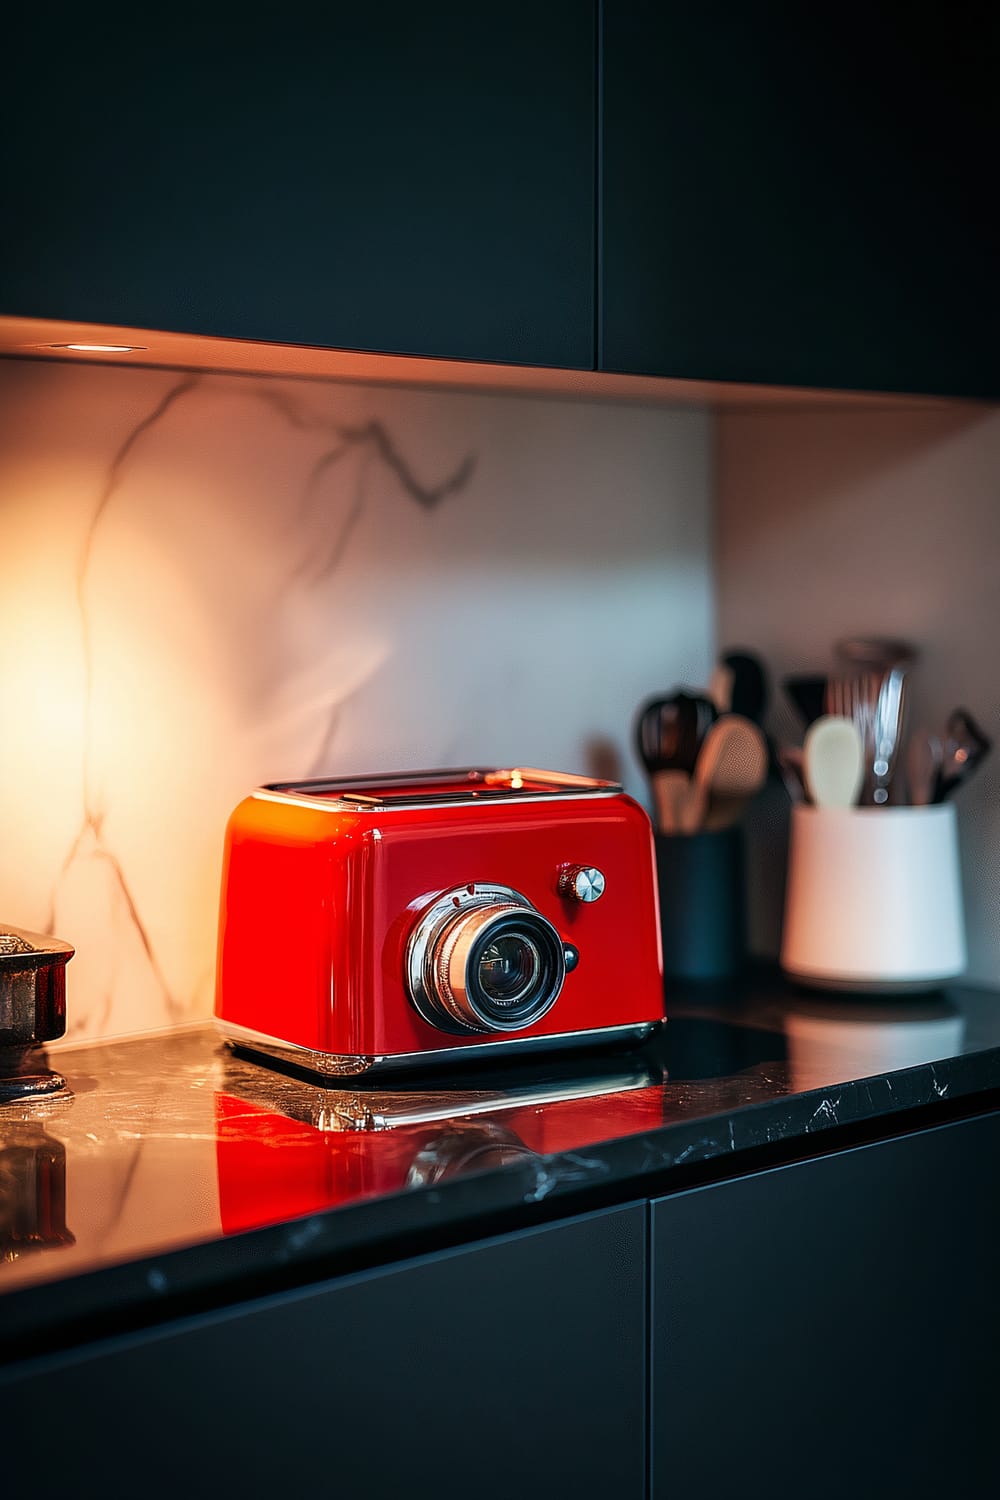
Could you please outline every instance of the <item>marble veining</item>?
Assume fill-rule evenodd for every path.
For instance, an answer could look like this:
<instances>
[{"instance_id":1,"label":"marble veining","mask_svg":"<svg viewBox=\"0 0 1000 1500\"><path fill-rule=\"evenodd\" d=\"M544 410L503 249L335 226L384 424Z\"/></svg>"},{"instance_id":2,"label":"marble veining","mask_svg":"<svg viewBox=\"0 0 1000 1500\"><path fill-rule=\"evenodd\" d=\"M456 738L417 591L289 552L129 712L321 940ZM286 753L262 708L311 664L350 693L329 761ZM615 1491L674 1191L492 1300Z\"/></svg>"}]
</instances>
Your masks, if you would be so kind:
<instances>
[{"instance_id":1,"label":"marble veining","mask_svg":"<svg viewBox=\"0 0 1000 1500\"><path fill-rule=\"evenodd\" d=\"M833 1124L839 1123L837 1111L840 1101L839 1097L835 1099L824 1098L816 1108L807 1128L814 1128L816 1122L820 1121Z\"/></svg>"},{"instance_id":2,"label":"marble veining","mask_svg":"<svg viewBox=\"0 0 1000 1500\"><path fill-rule=\"evenodd\" d=\"M541 1201L558 1188L583 1182L591 1182L610 1173L610 1164L598 1158L587 1157L571 1152L564 1152L548 1161L539 1161L535 1169L534 1185L523 1194L523 1201L533 1203Z\"/></svg>"},{"instance_id":3,"label":"marble veining","mask_svg":"<svg viewBox=\"0 0 1000 1500\"><path fill-rule=\"evenodd\" d=\"M93 718L93 684L96 667L91 604L91 564L99 530L113 500L126 480L129 464L141 442L178 403L198 390L202 377L188 376L176 382L160 397L152 411L129 432L111 460L105 481L85 533L75 579L83 670L82 821L53 882L44 932L54 936L59 926L59 887L77 862L102 861L109 872L115 893L140 945L168 1021L177 1023L185 1013L184 1001L171 991L122 861L104 832L110 792L95 770L97 755ZM444 480L431 486L420 481L401 455L382 423L376 419L353 425L310 414L291 394L266 387L243 387L246 399L264 402L295 430L335 440L315 460L303 484L298 510L304 516L321 497L321 487L333 468L354 452L361 453L350 506L320 547L292 570L293 579L306 569L312 578L330 578L340 564L366 502L371 459L379 461L398 481L402 492L428 511L466 486L476 465L474 455L468 454ZM332 748L340 718L340 703L332 702L318 750L306 775L323 766ZM110 1027L113 996L109 989L98 1012L90 1017L88 1029L102 1035Z\"/></svg>"}]
</instances>

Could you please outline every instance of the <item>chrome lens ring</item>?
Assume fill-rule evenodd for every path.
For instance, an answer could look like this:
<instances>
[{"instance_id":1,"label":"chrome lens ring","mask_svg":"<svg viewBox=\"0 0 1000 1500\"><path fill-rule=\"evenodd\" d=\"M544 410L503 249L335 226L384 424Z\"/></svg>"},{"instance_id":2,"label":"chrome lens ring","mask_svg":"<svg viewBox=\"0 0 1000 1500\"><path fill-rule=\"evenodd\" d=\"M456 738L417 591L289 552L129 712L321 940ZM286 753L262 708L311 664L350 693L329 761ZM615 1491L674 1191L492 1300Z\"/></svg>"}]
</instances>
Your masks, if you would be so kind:
<instances>
[{"instance_id":1,"label":"chrome lens ring","mask_svg":"<svg viewBox=\"0 0 1000 1500\"><path fill-rule=\"evenodd\" d=\"M439 946L437 972L442 995L448 994L448 1012L471 1029L508 1032L524 1030L544 1015L556 1001L566 973L562 946L554 927L530 906L498 903L471 913L453 924ZM483 969L503 976L490 986Z\"/></svg>"},{"instance_id":2,"label":"chrome lens ring","mask_svg":"<svg viewBox=\"0 0 1000 1500\"><path fill-rule=\"evenodd\" d=\"M418 920L408 943L406 967L409 995L422 1017L440 1029L462 1033L518 1032L527 1029L551 1009L560 993L566 972L563 944L556 929L523 895L505 886L460 886L432 898Z\"/></svg>"},{"instance_id":3,"label":"chrome lens ring","mask_svg":"<svg viewBox=\"0 0 1000 1500\"><path fill-rule=\"evenodd\" d=\"M430 955L433 969L433 990L453 1020L465 1029L482 1032L492 1029L477 1012L470 998L469 957L474 944L499 916L511 911L523 912L525 907L512 903L491 902L476 909L467 909L448 920L432 944Z\"/></svg>"}]
</instances>

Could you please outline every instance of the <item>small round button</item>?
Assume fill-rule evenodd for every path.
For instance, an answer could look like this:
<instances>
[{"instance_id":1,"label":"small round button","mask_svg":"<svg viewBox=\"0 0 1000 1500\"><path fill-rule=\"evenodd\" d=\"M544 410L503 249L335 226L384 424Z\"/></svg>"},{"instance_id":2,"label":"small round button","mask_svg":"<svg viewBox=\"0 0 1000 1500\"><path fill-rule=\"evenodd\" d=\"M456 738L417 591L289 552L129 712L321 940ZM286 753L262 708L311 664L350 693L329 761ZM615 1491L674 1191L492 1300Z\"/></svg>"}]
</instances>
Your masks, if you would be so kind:
<instances>
[{"instance_id":1,"label":"small round button","mask_svg":"<svg viewBox=\"0 0 1000 1500\"><path fill-rule=\"evenodd\" d=\"M578 865L567 865L562 868L559 875L558 888L561 895L583 903L591 903L599 899L605 891L605 875L597 867Z\"/></svg>"}]
</instances>

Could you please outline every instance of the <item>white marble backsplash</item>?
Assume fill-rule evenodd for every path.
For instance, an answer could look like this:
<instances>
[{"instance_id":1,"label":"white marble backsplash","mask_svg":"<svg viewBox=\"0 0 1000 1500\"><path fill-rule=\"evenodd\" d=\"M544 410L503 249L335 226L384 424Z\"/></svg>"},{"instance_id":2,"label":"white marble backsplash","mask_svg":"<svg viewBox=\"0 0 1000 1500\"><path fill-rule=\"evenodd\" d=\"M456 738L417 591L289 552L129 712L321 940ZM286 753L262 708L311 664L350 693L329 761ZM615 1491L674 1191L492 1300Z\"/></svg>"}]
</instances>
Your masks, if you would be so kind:
<instances>
[{"instance_id":1,"label":"white marble backsplash","mask_svg":"<svg viewBox=\"0 0 1000 1500\"><path fill-rule=\"evenodd\" d=\"M0 364L0 921L57 934L78 949L68 971L69 1036L129 1034L211 1014L222 836L228 812L246 792L265 780L470 763L524 763L618 774L645 801L645 785L629 741L632 715L642 696L677 683L704 681L713 660L709 419L705 414L591 403L11 360Z\"/></svg>"}]
</instances>

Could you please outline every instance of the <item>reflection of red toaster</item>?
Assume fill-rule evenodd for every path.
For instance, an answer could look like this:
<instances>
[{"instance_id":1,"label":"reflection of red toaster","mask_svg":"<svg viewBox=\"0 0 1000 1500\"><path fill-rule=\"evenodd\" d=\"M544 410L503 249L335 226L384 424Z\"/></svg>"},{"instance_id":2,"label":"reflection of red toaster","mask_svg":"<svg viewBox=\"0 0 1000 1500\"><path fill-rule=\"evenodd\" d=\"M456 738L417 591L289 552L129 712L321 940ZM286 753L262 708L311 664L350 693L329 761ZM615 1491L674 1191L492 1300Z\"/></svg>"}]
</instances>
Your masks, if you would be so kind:
<instances>
[{"instance_id":1,"label":"reflection of red toaster","mask_svg":"<svg viewBox=\"0 0 1000 1500\"><path fill-rule=\"evenodd\" d=\"M600 1071L589 1074L576 1062L545 1059L529 1083L522 1069L503 1071L517 1083L488 1089L410 1092L332 1089L270 1074L235 1058L226 1063L222 1089L216 1094L217 1154L222 1230L230 1234L382 1195L435 1185L445 1180L512 1165L539 1164L542 1155L587 1149L597 1142L658 1130L664 1119L663 1070L646 1051L626 1054L617 1066L601 1059Z\"/></svg>"},{"instance_id":2,"label":"reflection of red toaster","mask_svg":"<svg viewBox=\"0 0 1000 1500\"><path fill-rule=\"evenodd\" d=\"M223 1032L241 1045L331 1078L548 1048L638 1040L662 1018L662 968L652 832L646 813L615 784L536 770L460 770L271 786L254 793L235 810L226 832L216 1006Z\"/></svg>"}]
</instances>

